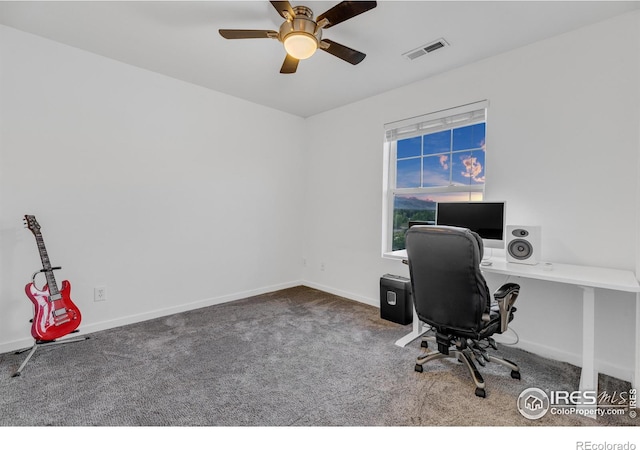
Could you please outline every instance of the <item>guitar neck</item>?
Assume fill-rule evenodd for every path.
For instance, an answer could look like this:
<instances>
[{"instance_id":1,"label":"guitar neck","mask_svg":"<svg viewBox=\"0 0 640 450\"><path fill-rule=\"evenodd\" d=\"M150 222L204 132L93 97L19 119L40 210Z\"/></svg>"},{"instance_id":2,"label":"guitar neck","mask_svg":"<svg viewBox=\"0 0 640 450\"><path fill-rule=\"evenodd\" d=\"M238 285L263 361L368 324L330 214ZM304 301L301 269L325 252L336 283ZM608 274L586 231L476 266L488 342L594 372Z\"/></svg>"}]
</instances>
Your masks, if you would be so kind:
<instances>
[{"instance_id":1,"label":"guitar neck","mask_svg":"<svg viewBox=\"0 0 640 450\"><path fill-rule=\"evenodd\" d=\"M41 233L35 233L35 237L38 248L43 269L51 296L55 296L59 295L59 291L57 285L57 283L53 274L52 266L44 243L44 240Z\"/></svg>"}]
</instances>

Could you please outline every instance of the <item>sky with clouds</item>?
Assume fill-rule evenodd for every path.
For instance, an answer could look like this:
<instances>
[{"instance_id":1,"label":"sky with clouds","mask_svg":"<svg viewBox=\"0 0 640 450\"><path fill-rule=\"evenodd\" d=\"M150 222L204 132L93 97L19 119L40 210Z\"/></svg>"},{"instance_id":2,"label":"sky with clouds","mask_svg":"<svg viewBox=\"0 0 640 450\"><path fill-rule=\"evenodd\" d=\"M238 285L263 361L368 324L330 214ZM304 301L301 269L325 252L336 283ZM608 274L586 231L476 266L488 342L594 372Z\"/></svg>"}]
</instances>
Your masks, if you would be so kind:
<instances>
[{"instance_id":1,"label":"sky with clouds","mask_svg":"<svg viewBox=\"0 0 640 450\"><path fill-rule=\"evenodd\" d=\"M481 123L464 127L406 139L397 141L396 188L436 187L454 185L484 184L485 146L485 124Z\"/></svg>"}]
</instances>

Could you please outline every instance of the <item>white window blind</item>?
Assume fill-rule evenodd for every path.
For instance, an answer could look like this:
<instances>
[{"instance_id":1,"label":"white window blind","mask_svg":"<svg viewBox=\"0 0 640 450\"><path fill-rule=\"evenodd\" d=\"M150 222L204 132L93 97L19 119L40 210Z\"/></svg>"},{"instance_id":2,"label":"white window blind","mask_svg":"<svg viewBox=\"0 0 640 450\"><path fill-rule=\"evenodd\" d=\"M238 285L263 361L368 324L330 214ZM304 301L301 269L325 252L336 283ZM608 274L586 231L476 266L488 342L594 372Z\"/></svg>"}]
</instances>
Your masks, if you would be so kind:
<instances>
[{"instance_id":1,"label":"white window blind","mask_svg":"<svg viewBox=\"0 0 640 450\"><path fill-rule=\"evenodd\" d=\"M389 142L432 133L448 129L461 127L485 121L486 119L486 109L488 105L488 101L482 101L419 116L385 124L385 140Z\"/></svg>"}]
</instances>

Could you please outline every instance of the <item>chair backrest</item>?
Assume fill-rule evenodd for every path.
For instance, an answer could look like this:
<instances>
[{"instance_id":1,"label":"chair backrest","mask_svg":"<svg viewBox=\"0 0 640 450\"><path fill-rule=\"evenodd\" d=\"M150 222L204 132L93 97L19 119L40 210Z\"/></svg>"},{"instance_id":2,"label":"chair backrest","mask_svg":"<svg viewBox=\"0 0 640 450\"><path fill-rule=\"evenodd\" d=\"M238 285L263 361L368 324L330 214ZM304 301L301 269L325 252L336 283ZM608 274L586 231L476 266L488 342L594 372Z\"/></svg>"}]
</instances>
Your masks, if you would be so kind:
<instances>
[{"instance_id":1,"label":"chair backrest","mask_svg":"<svg viewBox=\"0 0 640 450\"><path fill-rule=\"evenodd\" d=\"M406 245L414 303L418 317L423 321L439 329L446 329L475 332L482 328L482 315L490 310L491 295L483 275L480 270L483 248L482 241L476 233L464 228L441 226L413 226L408 231L406 237Z\"/></svg>"}]
</instances>

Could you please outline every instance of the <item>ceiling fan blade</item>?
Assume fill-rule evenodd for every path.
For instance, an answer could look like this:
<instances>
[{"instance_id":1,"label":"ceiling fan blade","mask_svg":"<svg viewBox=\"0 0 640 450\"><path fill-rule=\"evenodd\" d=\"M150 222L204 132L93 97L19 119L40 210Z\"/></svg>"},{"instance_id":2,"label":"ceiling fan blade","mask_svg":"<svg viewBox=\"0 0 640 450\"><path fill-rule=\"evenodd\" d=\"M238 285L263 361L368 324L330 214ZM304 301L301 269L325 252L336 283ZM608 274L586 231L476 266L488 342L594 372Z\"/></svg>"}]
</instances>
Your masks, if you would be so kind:
<instances>
[{"instance_id":1,"label":"ceiling fan blade","mask_svg":"<svg viewBox=\"0 0 640 450\"><path fill-rule=\"evenodd\" d=\"M271 30L252 30L230 29L220 29L219 32L221 36L227 39L239 39L262 38L277 38L278 32Z\"/></svg>"},{"instance_id":2,"label":"ceiling fan blade","mask_svg":"<svg viewBox=\"0 0 640 450\"><path fill-rule=\"evenodd\" d=\"M296 72L299 61L298 59L294 58L288 54L287 54L284 61L280 71L280 73L285 74L291 74Z\"/></svg>"},{"instance_id":3,"label":"ceiling fan blade","mask_svg":"<svg viewBox=\"0 0 640 450\"><path fill-rule=\"evenodd\" d=\"M288 20L294 18L295 14L291 5L288 1L272 1L270 2L282 17ZM288 13L289 17L286 17Z\"/></svg>"},{"instance_id":4,"label":"ceiling fan blade","mask_svg":"<svg viewBox=\"0 0 640 450\"><path fill-rule=\"evenodd\" d=\"M335 42L328 39L321 40L320 48L325 51L345 61L355 65L361 62L366 56L365 54Z\"/></svg>"},{"instance_id":5,"label":"ceiling fan blade","mask_svg":"<svg viewBox=\"0 0 640 450\"><path fill-rule=\"evenodd\" d=\"M322 22L324 18L329 22L322 27L326 29L356 16L376 7L378 3L375 1L342 1L342 2L333 7L316 18L318 23Z\"/></svg>"}]
</instances>

